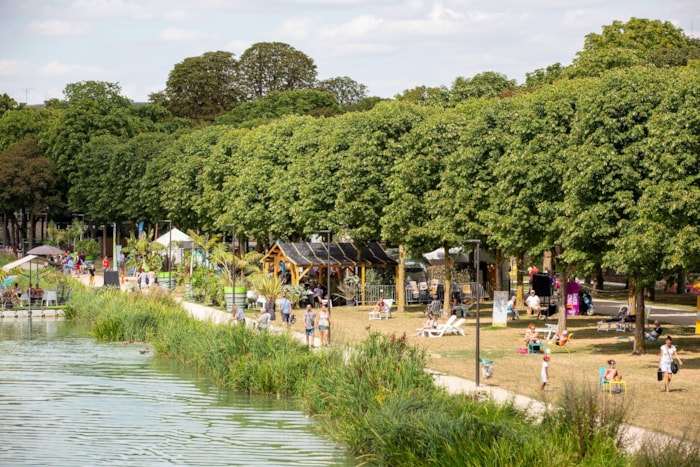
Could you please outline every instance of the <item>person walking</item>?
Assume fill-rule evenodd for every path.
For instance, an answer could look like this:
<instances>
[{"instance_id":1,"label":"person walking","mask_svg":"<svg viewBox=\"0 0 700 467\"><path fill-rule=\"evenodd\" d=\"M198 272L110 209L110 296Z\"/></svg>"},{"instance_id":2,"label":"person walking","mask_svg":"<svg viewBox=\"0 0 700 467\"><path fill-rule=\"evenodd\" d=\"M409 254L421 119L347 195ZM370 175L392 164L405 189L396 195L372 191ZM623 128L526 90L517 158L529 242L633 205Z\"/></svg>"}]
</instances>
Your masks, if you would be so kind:
<instances>
[{"instance_id":1,"label":"person walking","mask_svg":"<svg viewBox=\"0 0 700 467\"><path fill-rule=\"evenodd\" d=\"M329 344L330 324L330 314L326 306L323 305L319 314L318 327L320 335L321 346L325 346Z\"/></svg>"},{"instance_id":2,"label":"person walking","mask_svg":"<svg viewBox=\"0 0 700 467\"><path fill-rule=\"evenodd\" d=\"M545 391L545 387L548 381L549 372L548 372L550 357L547 353L543 357L543 361L541 369L541 381L542 379L541 387L541 391L544 392Z\"/></svg>"},{"instance_id":3,"label":"person walking","mask_svg":"<svg viewBox=\"0 0 700 467\"><path fill-rule=\"evenodd\" d=\"M316 323L316 314L311 304L307 304L306 311L303 316L304 323L305 327L306 345L312 347L314 346L314 335Z\"/></svg>"},{"instance_id":4,"label":"person walking","mask_svg":"<svg viewBox=\"0 0 700 467\"><path fill-rule=\"evenodd\" d=\"M280 309L282 316L282 321L285 327L289 329L291 325L290 321L291 315L291 304L290 300L285 296L287 295L283 293L282 298L279 302Z\"/></svg>"},{"instance_id":5,"label":"person walking","mask_svg":"<svg viewBox=\"0 0 700 467\"><path fill-rule=\"evenodd\" d=\"M674 362L673 361L674 355L678 360L679 364L684 364L678 355L676 347L673 345L671 336L667 336L666 340L664 345L660 347L659 358L659 368L664 375L663 381L664 381L665 392L670 393L670 384L673 374L679 370L673 371Z\"/></svg>"}]
</instances>

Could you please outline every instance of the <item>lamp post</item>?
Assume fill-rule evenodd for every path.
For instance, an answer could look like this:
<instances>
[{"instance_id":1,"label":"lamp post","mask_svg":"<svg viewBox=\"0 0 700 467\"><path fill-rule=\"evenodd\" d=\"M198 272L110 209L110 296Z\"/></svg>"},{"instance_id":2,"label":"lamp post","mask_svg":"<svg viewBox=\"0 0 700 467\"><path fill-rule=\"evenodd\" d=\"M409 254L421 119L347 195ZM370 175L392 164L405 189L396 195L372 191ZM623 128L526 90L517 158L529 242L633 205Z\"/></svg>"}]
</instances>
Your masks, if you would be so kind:
<instances>
[{"instance_id":1,"label":"lamp post","mask_svg":"<svg viewBox=\"0 0 700 467\"><path fill-rule=\"evenodd\" d=\"M319 231L319 233L327 233L327 243L326 247L327 253L327 293L328 297L327 302L327 308L330 317L332 305L330 276L331 278L330 269L331 265L330 260L330 247L332 236L331 229L324 229ZM330 345L331 339L331 331L329 326L328 335L328 342Z\"/></svg>"},{"instance_id":2,"label":"lamp post","mask_svg":"<svg viewBox=\"0 0 700 467\"><path fill-rule=\"evenodd\" d=\"M168 255L168 290L170 290L172 285L171 268L172 254L171 256L172 238L172 221L168 219L164 220L160 220L159 222L168 223L169 227L169 232Z\"/></svg>"},{"instance_id":3,"label":"lamp post","mask_svg":"<svg viewBox=\"0 0 700 467\"><path fill-rule=\"evenodd\" d=\"M234 294L234 305L235 303L235 224L227 224L227 226L231 227L232 231L231 247L232 251L232 267L231 284Z\"/></svg>"},{"instance_id":4,"label":"lamp post","mask_svg":"<svg viewBox=\"0 0 700 467\"><path fill-rule=\"evenodd\" d=\"M464 243L475 243L476 281L476 290L477 300L476 305L475 344L476 348L475 355L475 386L479 388L480 382L480 302L481 294L479 277L480 275L480 261L479 257L480 253L480 245L481 241L478 239L469 239Z\"/></svg>"}]
</instances>

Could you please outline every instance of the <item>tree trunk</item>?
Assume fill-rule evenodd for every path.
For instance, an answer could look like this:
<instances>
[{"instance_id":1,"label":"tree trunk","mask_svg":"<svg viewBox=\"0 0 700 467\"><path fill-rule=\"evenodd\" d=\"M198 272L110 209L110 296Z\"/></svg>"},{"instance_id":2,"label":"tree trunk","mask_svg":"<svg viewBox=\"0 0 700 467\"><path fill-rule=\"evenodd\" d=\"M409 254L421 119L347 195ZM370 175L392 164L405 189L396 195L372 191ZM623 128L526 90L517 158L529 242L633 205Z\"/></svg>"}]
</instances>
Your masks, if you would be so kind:
<instances>
[{"instance_id":1,"label":"tree trunk","mask_svg":"<svg viewBox=\"0 0 700 467\"><path fill-rule=\"evenodd\" d=\"M685 294L686 278L686 271L683 269L679 269L678 272L678 276L676 293L679 294Z\"/></svg>"},{"instance_id":2,"label":"tree trunk","mask_svg":"<svg viewBox=\"0 0 700 467\"><path fill-rule=\"evenodd\" d=\"M495 272L495 289L500 291L505 290L503 282L502 274L504 258L503 252L500 248L496 249L495 256L496 269Z\"/></svg>"},{"instance_id":3,"label":"tree trunk","mask_svg":"<svg viewBox=\"0 0 700 467\"><path fill-rule=\"evenodd\" d=\"M645 318L644 301L644 287L635 287L634 297L635 295L635 304L634 304L636 312L635 325L634 348L634 354L637 355L645 354L644 335Z\"/></svg>"},{"instance_id":4,"label":"tree trunk","mask_svg":"<svg viewBox=\"0 0 700 467\"><path fill-rule=\"evenodd\" d=\"M451 291L451 269L452 261L449 252L450 247L448 245L444 245L445 263L445 277L444 292L443 305L442 318L447 319L451 314L451 305L450 301ZM477 291L478 289L478 282L477 284Z\"/></svg>"},{"instance_id":5,"label":"tree trunk","mask_svg":"<svg viewBox=\"0 0 700 467\"><path fill-rule=\"evenodd\" d=\"M522 253L517 256L516 263L516 305L518 309L524 309L524 299L523 295L524 285L523 277L522 273L524 265L524 254Z\"/></svg>"},{"instance_id":6,"label":"tree trunk","mask_svg":"<svg viewBox=\"0 0 700 467\"><path fill-rule=\"evenodd\" d=\"M602 267L599 264L596 269L596 281L595 290L600 290L600 291L604 290L604 279Z\"/></svg>"},{"instance_id":7,"label":"tree trunk","mask_svg":"<svg viewBox=\"0 0 700 467\"><path fill-rule=\"evenodd\" d=\"M567 302L567 293L568 271L568 265L562 268L560 275L560 292L558 308L558 332L559 336L567 327L567 312L566 308Z\"/></svg>"},{"instance_id":8,"label":"tree trunk","mask_svg":"<svg viewBox=\"0 0 700 467\"><path fill-rule=\"evenodd\" d=\"M406 251L405 247L402 243L398 248L399 252L399 256L397 277L396 286L396 292L397 306L398 312L404 312L406 303L405 296L405 265Z\"/></svg>"}]
</instances>

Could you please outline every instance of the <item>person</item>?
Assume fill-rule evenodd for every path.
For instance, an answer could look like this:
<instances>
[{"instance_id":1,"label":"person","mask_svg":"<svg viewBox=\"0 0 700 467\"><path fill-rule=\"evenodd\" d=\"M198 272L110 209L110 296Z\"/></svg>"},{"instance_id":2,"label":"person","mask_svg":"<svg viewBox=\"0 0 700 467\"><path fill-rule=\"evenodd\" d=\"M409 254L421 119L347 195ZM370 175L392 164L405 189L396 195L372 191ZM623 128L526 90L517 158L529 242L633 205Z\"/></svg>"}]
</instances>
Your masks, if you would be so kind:
<instances>
[{"instance_id":1,"label":"person","mask_svg":"<svg viewBox=\"0 0 700 467\"><path fill-rule=\"evenodd\" d=\"M438 323L436 318L434 314L429 311L425 321L420 329L418 330L414 336L418 336L421 335L425 336L427 330L431 330L437 328Z\"/></svg>"},{"instance_id":2,"label":"person","mask_svg":"<svg viewBox=\"0 0 700 467\"><path fill-rule=\"evenodd\" d=\"M543 361L541 369L541 381L542 379L541 387L541 391L544 392L546 384L547 384L548 380L549 372L548 372L550 357L547 353L543 357Z\"/></svg>"},{"instance_id":3,"label":"person","mask_svg":"<svg viewBox=\"0 0 700 467\"><path fill-rule=\"evenodd\" d=\"M682 365L683 363L679 356L678 356L676 347L673 345L671 336L667 336L666 340L664 345L660 347L659 358L659 369L665 374L663 379L666 393L670 393L670 383L673 375L672 366L674 355L678 360L679 364Z\"/></svg>"},{"instance_id":4,"label":"person","mask_svg":"<svg viewBox=\"0 0 700 467\"><path fill-rule=\"evenodd\" d=\"M94 286L95 274L95 268L94 263L91 262L88 267L89 279L89 284L91 287Z\"/></svg>"},{"instance_id":5,"label":"person","mask_svg":"<svg viewBox=\"0 0 700 467\"><path fill-rule=\"evenodd\" d=\"M540 298L536 294L534 290L531 290L529 296L526 300L526 304L528 307L528 311L530 315L538 314L540 305Z\"/></svg>"},{"instance_id":6,"label":"person","mask_svg":"<svg viewBox=\"0 0 700 467\"><path fill-rule=\"evenodd\" d=\"M621 372L617 369L615 360L612 359L607 361L609 367L605 370L603 378L604 382L617 381L622 379Z\"/></svg>"},{"instance_id":7,"label":"person","mask_svg":"<svg viewBox=\"0 0 700 467\"><path fill-rule=\"evenodd\" d=\"M259 331L260 330L265 330L269 329L270 325L270 316L267 310L263 309L262 313L258 316L256 316Z\"/></svg>"},{"instance_id":8,"label":"person","mask_svg":"<svg viewBox=\"0 0 700 467\"><path fill-rule=\"evenodd\" d=\"M275 300L273 296L268 296L264 306L265 312L266 310L269 315L270 322L271 321L275 321L276 319L275 311L276 309L276 305Z\"/></svg>"},{"instance_id":9,"label":"person","mask_svg":"<svg viewBox=\"0 0 700 467\"><path fill-rule=\"evenodd\" d=\"M385 307L385 303L383 299L383 297L380 297L374 308L374 312L383 312Z\"/></svg>"},{"instance_id":10,"label":"person","mask_svg":"<svg viewBox=\"0 0 700 467\"><path fill-rule=\"evenodd\" d=\"M314 346L314 334L316 318L316 314L311 304L307 304L306 311L303 316L304 323L305 327L306 345L312 347Z\"/></svg>"},{"instance_id":11,"label":"person","mask_svg":"<svg viewBox=\"0 0 700 467\"><path fill-rule=\"evenodd\" d=\"M663 332L663 328L662 328L659 320L655 320L654 323L654 327L649 333L645 333L643 338L647 341L653 342L657 342L659 337Z\"/></svg>"},{"instance_id":12,"label":"person","mask_svg":"<svg viewBox=\"0 0 700 467\"><path fill-rule=\"evenodd\" d=\"M140 268L138 274L137 280L139 287L139 289L144 289L148 287L149 281L147 273Z\"/></svg>"},{"instance_id":13,"label":"person","mask_svg":"<svg viewBox=\"0 0 700 467\"><path fill-rule=\"evenodd\" d=\"M432 300L428 307L426 311L435 315L437 315L440 313L442 306L442 302L439 300L437 295L433 295Z\"/></svg>"},{"instance_id":14,"label":"person","mask_svg":"<svg viewBox=\"0 0 700 467\"><path fill-rule=\"evenodd\" d=\"M123 252L121 251L120 251L118 259L119 270L120 270L122 274L124 274L125 268L125 256Z\"/></svg>"},{"instance_id":15,"label":"person","mask_svg":"<svg viewBox=\"0 0 700 467\"><path fill-rule=\"evenodd\" d=\"M536 331L535 326L532 322L528 326L525 336L525 343L529 345L530 344L535 344L540 343L539 336L538 332Z\"/></svg>"},{"instance_id":16,"label":"person","mask_svg":"<svg viewBox=\"0 0 700 467\"><path fill-rule=\"evenodd\" d=\"M607 322L618 322L623 320L627 314L627 310L628 310L627 306L621 306L618 311L616 315L612 318L608 320L604 321Z\"/></svg>"},{"instance_id":17,"label":"person","mask_svg":"<svg viewBox=\"0 0 700 467\"><path fill-rule=\"evenodd\" d=\"M506 309L507 313L507 316L512 316L513 321L514 320L519 320L519 313L515 307L516 296L512 296L508 302L507 303Z\"/></svg>"},{"instance_id":18,"label":"person","mask_svg":"<svg viewBox=\"0 0 700 467\"><path fill-rule=\"evenodd\" d=\"M282 317L282 322L288 330L291 324L290 322L291 312L291 304L290 300L286 296L286 294L283 294L281 299L279 303L280 308Z\"/></svg>"},{"instance_id":19,"label":"person","mask_svg":"<svg viewBox=\"0 0 700 467\"><path fill-rule=\"evenodd\" d=\"M110 261L108 257L106 256L105 255L102 262L103 270L106 271L110 269Z\"/></svg>"},{"instance_id":20,"label":"person","mask_svg":"<svg viewBox=\"0 0 700 467\"><path fill-rule=\"evenodd\" d=\"M325 346L329 344L330 315L329 311L325 305L323 305L320 310L318 322L318 327L320 335L321 346Z\"/></svg>"},{"instance_id":21,"label":"person","mask_svg":"<svg viewBox=\"0 0 700 467\"><path fill-rule=\"evenodd\" d=\"M322 303L322 301L324 294L323 288L318 284L317 284L313 291L314 295L314 299L315 305L313 306L320 306Z\"/></svg>"},{"instance_id":22,"label":"person","mask_svg":"<svg viewBox=\"0 0 700 467\"><path fill-rule=\"evenodd\" d=\"M242 308L237 305L234 305L233 308L235 312L234 314L234 318L237 322L240 325L245 326L246 321L246 317L244 312Z\"/></svg>"},{"instance_id":23,"label":"person","mask_svg":"<svg viewBox=\"0 0 700 467\"><path fill-rule=\"evenodd\" d=\"M568 342L569 338L569 331L565 329L564 331L563 329L561 336L557 334L554 337L553 341L555 345L559 346L563 346Z\"/></svg>"},{"instance_id":24,"label":"person","mask_svg":"<svg viewBox=\"0 0 700 467\"><path fill-rule=\"evenodd\" d=\"M12 292L13 296L17 298L18 300L21 296L21 290L18 283L16 282L15 282Z\"/></svg>"}]
</instances>

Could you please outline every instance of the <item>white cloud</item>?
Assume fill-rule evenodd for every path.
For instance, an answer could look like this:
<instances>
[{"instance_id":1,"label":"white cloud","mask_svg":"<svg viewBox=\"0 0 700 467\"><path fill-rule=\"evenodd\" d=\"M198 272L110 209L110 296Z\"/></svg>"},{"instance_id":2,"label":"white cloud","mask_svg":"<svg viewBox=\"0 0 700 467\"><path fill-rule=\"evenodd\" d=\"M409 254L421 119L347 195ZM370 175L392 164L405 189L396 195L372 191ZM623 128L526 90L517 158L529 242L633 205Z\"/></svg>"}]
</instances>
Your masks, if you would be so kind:
<instances>
[{"instance_id":1,"label":"white cloud","mask_svg":"<svg viewBox=\"0 0 700 467\"><path fill-rule=\"evenodd\" d=\"M59 20L57 19L50 19L46 20L36 20L31 22L29 27L31 32L43 36L78 36L87 34L92 32L94 28L92 24L83 22Z\"/></svg>"},{"instance_id":2,"label":"white cloud","mask_svg":"<svg viewBox=\"0 0 700 467\"><path fill-rule=\"evenodd\" d=\"M125 16L133 19L140 20L150 19L158 16L153 4L148 5L148 2L132 2L120 0L76 0L70 5L70 9L76 16L87 17L118 17Z\"/></svg>"},{"instance_id":3,"label":"white cloud","mask_svg":"<svg viewBox=\"0 0 700 467\"><path fill-rule=\"evenodd\" d=\"M190 30L179 28L167 28L163 30L159 36L159 40L166 42L176 42L198 40L202 39L206 39L208 35L200 31Z\"/></svg>"},{"instance_id":4,"label":"white cloud","mask_svg":"<svg viewBox=\"0 0 700 467\"><path fill-rule=\"evenodd\" d=\"M182 9L178 9L169 12L164 15L165 19L169 21L181 21L185 20L189 18L190 14L187 10Z\"/></svg>"},{"instance_id":5,"label":"white cloud","mask_svg":"<svg viewBox=\"0 0 700 467\"><path fill-rule=\"evenodd\" d=\"M0 59L0 76L4 76L8 77L13 76L19 76L30 73L32 68L30 63L25 61L18 60L14 60Z\"/></svg>"},{"instance_id":6,"label":"white cloud","mask_svg":"<svg viewBox=\"0 0 700 467\"><path fill-rule=\"evenodd\" d=\"M39 74L43 76L51 77L74 76L81 80L85 80L108 77L111 73L109 70L102 67L85 65L61 63L55 60L39 68Z\"/></svg>"}]
</instances>

